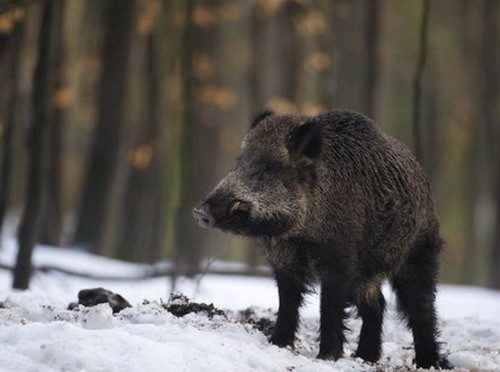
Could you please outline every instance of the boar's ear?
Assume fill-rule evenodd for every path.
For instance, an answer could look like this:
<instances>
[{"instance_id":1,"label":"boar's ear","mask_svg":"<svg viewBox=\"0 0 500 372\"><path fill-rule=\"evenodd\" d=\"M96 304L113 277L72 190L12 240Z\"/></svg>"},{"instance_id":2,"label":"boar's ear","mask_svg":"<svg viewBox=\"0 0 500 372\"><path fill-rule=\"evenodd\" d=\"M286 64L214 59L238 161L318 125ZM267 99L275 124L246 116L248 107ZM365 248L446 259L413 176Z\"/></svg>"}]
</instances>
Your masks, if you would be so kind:
<instances>
[{"instance_id":1,"label":"boar's ear","mask_svg":"<svg viewBox=\"0 0 500 372\"><path fill-rule=\"evenodd\" d=\"M266 109L261 111L260 111L253 116L250 126L250 129L253 129L267 117L274 115L274 113L272 110Z\"/></svg>"},{"instance_id":2,"label":"boar's ear","mask_svg":"<svg viewBox=\"0 0 500 372\"><path fill-rule=\"evenodd\" d=\"M321 129L322 127L321 123L312 120L302 124L292 131L290 142L290 151L297 156L306 156L314 159L321 153L322 147Z\"/></svg>"}]
</instances>

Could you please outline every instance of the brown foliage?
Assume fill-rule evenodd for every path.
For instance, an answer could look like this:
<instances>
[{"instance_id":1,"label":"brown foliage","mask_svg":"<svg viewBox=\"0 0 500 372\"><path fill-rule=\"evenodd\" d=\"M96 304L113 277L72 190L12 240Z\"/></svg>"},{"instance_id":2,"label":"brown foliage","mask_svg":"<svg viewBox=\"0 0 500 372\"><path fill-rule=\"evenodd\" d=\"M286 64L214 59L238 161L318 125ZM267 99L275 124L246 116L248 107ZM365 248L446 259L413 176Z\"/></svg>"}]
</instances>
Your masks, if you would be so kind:
<instances>
[{"instance_id":1,"label":"brown foliage","mask_svg":"<svg viewBox=\"0 0 500 372\"><path fill-rule=\"evenodd\" d=\"M150 165L153 158L154 152L153 147L149 144L143 144L134 149L131 155L131 163L134 168L142 169L146 168Z\"/></svg>"},{"instance_id":2,"label":"brown foliage","mask_svg":"<svg viewBox=\"0 0 500 372\"><path fill-rule=\"evenodd\" d=\"M61 87L54 92L52 102L55 109L61 110L66 108L73 104L75 101L76 96L76 92L74 88L70 87Z\"/></svg>"},{"instance_id":3,"label":"brown foliage","mask_svg":"<svg viewBox=\"0 0 500 372\"><path fill-rule=\"evenodd\" d=\"M17 8L6 12L0 15L0 35L5 34L9 34L13 31L14 27L18 22L22 21L25 17L25 13L26 13L24 9Z\"/></svg>"},{"instance_id":4,"label":"brown foliage","mask_svg":"<svg viewBox=\"0 0 500 372\"><path fill-rule=\"evenodd\" d=\"M237 101L237 97L235 93L229 89L222 87L214 85L207 85L199 88L198 95L201 102L214 107L218 109L223 111L227 111L231 109L236 105Z\"/></svg>"}]
</instances>

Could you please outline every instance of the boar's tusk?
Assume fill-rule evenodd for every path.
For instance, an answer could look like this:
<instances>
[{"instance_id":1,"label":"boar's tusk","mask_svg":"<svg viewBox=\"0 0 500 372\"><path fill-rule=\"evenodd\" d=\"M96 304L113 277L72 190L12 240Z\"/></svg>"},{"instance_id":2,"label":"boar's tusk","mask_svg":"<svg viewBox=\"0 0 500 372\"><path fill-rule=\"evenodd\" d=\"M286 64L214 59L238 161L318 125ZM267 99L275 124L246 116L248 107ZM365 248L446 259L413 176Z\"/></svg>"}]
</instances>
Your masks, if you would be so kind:
<instances>
[{"instance_id":1,"label":"boar's tusk","mask_svg":"<svg viewBox=\"0 0 500 372\"><path fill-rule=\"evenodd\" d=\"M240 207L241 203L240 201L236 201L231 207L230 211L233 212L237 211Z\"/></svg>"}]
</instances>

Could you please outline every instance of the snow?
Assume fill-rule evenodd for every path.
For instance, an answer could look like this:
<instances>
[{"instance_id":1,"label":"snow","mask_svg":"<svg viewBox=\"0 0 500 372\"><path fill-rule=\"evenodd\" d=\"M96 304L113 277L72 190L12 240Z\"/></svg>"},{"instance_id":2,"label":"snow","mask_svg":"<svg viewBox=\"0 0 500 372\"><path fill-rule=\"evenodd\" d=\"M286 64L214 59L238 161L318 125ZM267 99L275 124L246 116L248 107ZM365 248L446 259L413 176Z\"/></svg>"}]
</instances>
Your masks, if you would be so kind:
<instances>
[{"instance_id":1,"label":"snow","mask_svg":"<svg viewBox=\"0 0 500 372\"><path fill-rule=\"evenodd\" d=\"M176 317L165 310L162 304L169 300L170 283L164 278L130 281L94 280L54 273L35 273L30 291L19 292L10 289L12 279L9 272L0 270L0 361L0 371L250 371L389 371L411 367L414 356L411 334L399 320L395 309L394 298L388 287L383 288L389 304L384 325L383 357L378 364L372 365L350 356L355 350L360 324L358 319L350 319L345 357L336 362L317 360L318 295L310 295L301 313L302 319L295 350L279 348L269 344L265 335L247 323L237 320L237 311L251 306L257 314L273 317L278 304L276 287L272 279L231 276L206 275L201 281L181 278L176 289L187 295L192 301L212 303L219 308L228 310L228 318L216 315L211 319L202 313ZM500 371L500 292L472 287L441 285L438 295L442 349L457 370ZM82 252L40 246L35 250L34 261L36 265L48 264L88 273L113 276L137 275L145 272L148 267L90 255ZM103 286L122 295L134 306L114 315L107 303L87 308L80 306L75 310L66 310L69 302L76 301L79 289ZM0 251L0 263L13 264L16 245L10 240L5 240Z\"/></svg>"}]
</instances>

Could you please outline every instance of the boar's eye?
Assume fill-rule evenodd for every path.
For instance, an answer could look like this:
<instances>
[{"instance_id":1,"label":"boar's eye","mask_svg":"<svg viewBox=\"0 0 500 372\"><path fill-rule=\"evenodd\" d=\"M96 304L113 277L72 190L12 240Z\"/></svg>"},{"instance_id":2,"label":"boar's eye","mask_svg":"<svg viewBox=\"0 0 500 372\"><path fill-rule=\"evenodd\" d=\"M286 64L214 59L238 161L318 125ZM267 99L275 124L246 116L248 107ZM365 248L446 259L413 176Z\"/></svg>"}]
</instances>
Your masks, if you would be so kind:
<instances>
[{"instance_id":1,"label":"boar's eye","mask_svg":"<svg viewBox=\"0 0 500 372\"><path fill-rule=\"evenodd\" d=\"M261 181L263 179L264 175L264 171L263 170L260 170L250 173L249 177L253 179L258 179L256 180Z\"/></svg>"},{"instance_id":2,"label":"boar's eye","mask_svg":"<svg viewBox=\"0 0 500 372\"><path fill-rule=\"evenodd\" d=\"M255 171L250 174L251 179L252 178L258 178L258 180L262 180L265 175L268 174L272 174L278 172L281 167L279 163L275 162L269 162L264 164L263 164Z\"/></svg>"}]
</instances>

